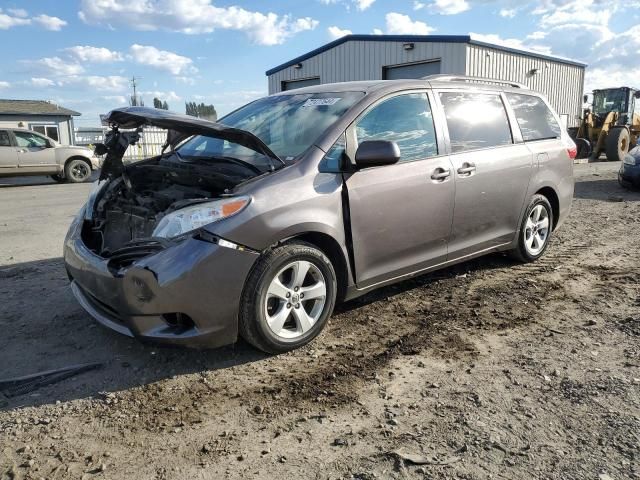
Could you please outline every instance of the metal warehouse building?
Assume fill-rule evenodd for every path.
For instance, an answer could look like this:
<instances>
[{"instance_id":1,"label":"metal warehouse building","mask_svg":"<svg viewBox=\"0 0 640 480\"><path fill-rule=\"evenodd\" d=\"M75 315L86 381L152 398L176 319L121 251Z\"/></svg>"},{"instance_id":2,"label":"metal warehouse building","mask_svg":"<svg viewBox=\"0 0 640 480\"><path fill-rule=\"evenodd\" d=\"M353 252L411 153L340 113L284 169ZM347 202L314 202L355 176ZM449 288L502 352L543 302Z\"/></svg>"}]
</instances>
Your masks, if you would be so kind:
<instances>
[{"instance_id":1,"label":"metal warehouse building","mask_svg":"<svg viewBox=\"0 0 640 480\"><path fill-rule=\"evenodd\" d=\"M267 71L270 94L316 84L361 80L415 78L436 74L464 75L520 82L546 95L567 126L576 126L581 114L585 64L565 59L478 41L469 36L431 35L426 36L370 35L347 35Z\"/></svg>"}]
</instances>

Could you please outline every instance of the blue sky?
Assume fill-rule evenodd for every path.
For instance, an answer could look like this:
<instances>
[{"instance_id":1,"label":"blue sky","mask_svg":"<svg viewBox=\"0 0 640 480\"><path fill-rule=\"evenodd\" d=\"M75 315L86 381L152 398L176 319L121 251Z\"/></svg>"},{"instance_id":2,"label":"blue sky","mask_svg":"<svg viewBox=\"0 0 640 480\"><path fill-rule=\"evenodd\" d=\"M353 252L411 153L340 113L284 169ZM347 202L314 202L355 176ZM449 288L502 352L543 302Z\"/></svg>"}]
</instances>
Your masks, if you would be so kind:
<instances>
[{"instance_id":1,"label":"blue sky","mask_svg":"<svg viewBox=\"0 0 640 480\"><path fill-rule=\"evenodd\" d=\"M184 101L213 103L221 115L267 92L266 70L347 33L472 34L481 40L558 55L588 62L586 89L623 84L640 87L640 0L540 0L531 2L506 0L295 0L269 1L163 0L0 0L0 36L5 64L0 71L0 98L46 99L83 113L77 125L94 125L98 123L98 114L126 104L130 92L129 77L139 77L139 89L147 105L151 105L154 95L167 101L172 110L184 111Z\"/></svg>"}]
</instances>

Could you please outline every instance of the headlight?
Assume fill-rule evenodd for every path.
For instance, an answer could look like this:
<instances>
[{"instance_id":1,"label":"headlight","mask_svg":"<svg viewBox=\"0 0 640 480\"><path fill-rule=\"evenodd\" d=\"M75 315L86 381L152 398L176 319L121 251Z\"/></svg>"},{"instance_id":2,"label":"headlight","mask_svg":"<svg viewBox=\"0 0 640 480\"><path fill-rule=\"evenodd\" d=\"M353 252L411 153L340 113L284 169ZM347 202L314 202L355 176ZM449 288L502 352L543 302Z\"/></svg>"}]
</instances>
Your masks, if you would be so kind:
<instances>
[{"instance_id":1,"label":"headlight","mask_svg":"<svg viewBox=\"0 0 640 480\"><path fill-rule=\"evenodd\" d=\"M640 165L640 156L636 157L633 156L629 154L626 154L623 159L623 163L631 166Z\"/></svg>"},{"instance_id":2,"label":"headlight","mask_svg":"<svg viewBox=\"0 0 640 480\"><path fill-rule=\"evenodd\" d=\"M178 210L167 215L160 220L153 233L152 236L157 237L172 238L199 228L206 225L232 216L243 210L250 202L250 197L244 196L239 196L216 201L197 204Z\"/></svg>"},{"instance_id":3,"label":"headlight","mask_svg":"<svg viewBox=\"0 0 640 480\"><path fill-rule=\"evenodd\" d=\"M87 220L91 220L93 213L96 200L99 194L106 185L107 185L108 181L106 179L104 180L94 182L92 188L90 192L85 206L84 217Z\"/></svg>"}]
</instances>

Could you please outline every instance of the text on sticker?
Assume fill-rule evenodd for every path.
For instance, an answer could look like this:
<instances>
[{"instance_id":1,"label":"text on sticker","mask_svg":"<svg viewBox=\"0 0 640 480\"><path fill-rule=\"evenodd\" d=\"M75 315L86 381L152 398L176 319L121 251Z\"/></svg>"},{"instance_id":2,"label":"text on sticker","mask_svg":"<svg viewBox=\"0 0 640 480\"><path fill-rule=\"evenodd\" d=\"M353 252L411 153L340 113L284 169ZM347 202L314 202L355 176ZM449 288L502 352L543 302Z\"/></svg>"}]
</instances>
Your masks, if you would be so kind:
<instances>
[{"instance_id":1,"label":"text on sticker","mask_svg":"<svg viewBox=\"0 0 640 480\"><path fill-rule=\"evenodd\" d=\"M313 98L306 100L302 107L311 107L322 106L333 105L338 102L341 98Z\"/></svg>"}]
</instances>

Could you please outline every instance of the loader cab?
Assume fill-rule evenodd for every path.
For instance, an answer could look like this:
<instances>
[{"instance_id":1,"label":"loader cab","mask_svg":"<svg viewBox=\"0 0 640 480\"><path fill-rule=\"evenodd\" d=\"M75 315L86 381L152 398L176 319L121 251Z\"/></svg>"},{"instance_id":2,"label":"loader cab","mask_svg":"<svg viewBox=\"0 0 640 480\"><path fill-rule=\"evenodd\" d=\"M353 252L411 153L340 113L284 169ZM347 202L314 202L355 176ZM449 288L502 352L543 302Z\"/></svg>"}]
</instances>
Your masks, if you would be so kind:
<instances>
[{"instance_id":1,"label":"loader cab","mask_svg":"<svg viewBox=\"0 0 640 480\"><path fill-rule=\"evenodd\" d=\"M592 110L594 114L603 119L611 112L617 112L619 115L617 125L626 125L630 123L635 110L636 96L640 91L627 87L620 88L594 90L593 95Z\"/></svg>"}]
</instances>

